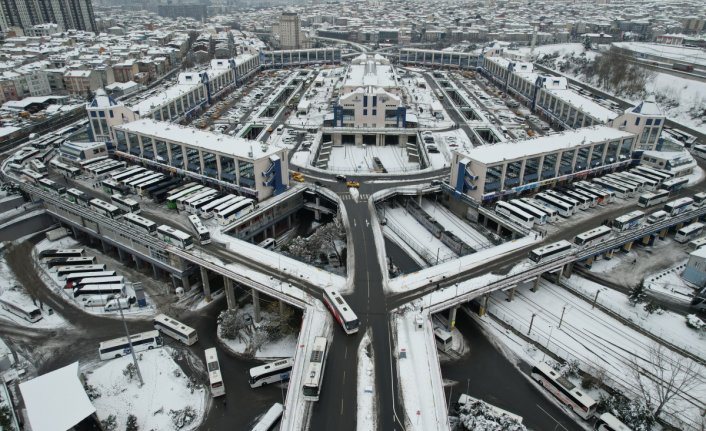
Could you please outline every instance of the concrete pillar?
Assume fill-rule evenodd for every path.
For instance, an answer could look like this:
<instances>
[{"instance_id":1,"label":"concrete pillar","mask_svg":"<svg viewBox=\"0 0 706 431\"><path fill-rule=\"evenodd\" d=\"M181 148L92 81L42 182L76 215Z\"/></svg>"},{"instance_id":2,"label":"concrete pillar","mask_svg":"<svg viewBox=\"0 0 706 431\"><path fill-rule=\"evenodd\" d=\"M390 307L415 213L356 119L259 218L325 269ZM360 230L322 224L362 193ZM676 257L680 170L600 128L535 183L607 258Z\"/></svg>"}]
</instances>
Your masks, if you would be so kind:
<instances>
[{"instance_id":1,"label":"concrete pillar","mask_svg":"<svg viewBox=\"0 0 706 431\"><path fill-rule=\"evenodd\" d=\"M210 302L212 300L210 287L208 275L208 271L206 268L202 267L200 269L203 289L205 297L206 302Z\"/></svg>"},{"instance_id":2,"label":"concrete pillar","mask_svg":"<svg viewBox=\"0 0 706 431\"><path fill-rule=\"evenodd\" d=\"M585 265L589 268L591 268L595 258L594 256L590 256L584 261Z\"/></svg>"},{"instance_id":3,"label":"concrete pillar","mask_svg":"<svg viewBox=\"0 0 706 431\"><path fill-rule=\"evenodd\" d=\"M659 238L662 239L666 238L666 237L668 233L668 228L663 228L659 233Z\"/></svg>"},{"instance_id":4,"label":"concrete pillar","mask_svg":"<svg viewBox=\"0 0 706 431\"><path fill-rule=\"evenodd\" d=\"M487 293L483 298L482 303L479 308L479 316L485 316L485 315L487 311L489 299L489 295Z\"/></svg>"},{"instance_id":5,"label":"concrete pillar","mask_svg":"<svg viewBox=\"0 0 706 431\"><path fill-rule=\"evenodd\" d=\"M181 280L182 288L186 291L190 290L192 286L191 285L188 275L183 275L181 278Z\"/></svg>"},{"instance_id":6,"label":"concrete pillar","mask_svg":"<svg viewBox=\"0 0 706 431\"><path fill-rule=\"evenodd\" d=\"M570 278L571 275L573 270L574 262L570 262L563 266L561 273L560 271L558 274L558 280L559 282L562 275L567 278Z\"/></svg>"},{"instance_id":7,"label":"concrete pillar","mask_svg":"<svg viewBox=\"0 0 706 431\"><path fill-rule=\"evenodd\" d=\"M228 309L235 309L237 305L235 299L233 281L230 279L224 276L224 286L226 297Z\"/></svg>"},{"instance_id":8,"label":"concrete pillar","mask_svg":"<svg viewBox=\"0 0 706 431\"><path fill-rule=\"evenodd\" d=\"M109 252L109 247L110 247L105 241L101 240L101 244L102 248L104 254L108 254Z\"/></svg>"},{"instance_id":9,"label":"concrete pillar","mask_svg":"<svg viewBox=\"0 0 706 431\"><path fill-rule=\"evenodd\" d=\"M75 227L73 226L71 226L71 228L73 235L74 238L77 239L79 238L80 231Z\"/></svg>"},{"instance_id":10,"label":"concrete pillar","mask_svg":"<svg viewBox=\"0 0 706 431\"><path fill-rule=\"evenodd\" d=\"M261 317L259 295L259 291L252 289L253 304L255 317L255 322L258 323L261 321Z\"/></svg>"},{"instance_id":11,"label":"concrete pillar","mask_svg":"<svg viewBox=\"0 0 706 431\"><path fill-rule=\"evenodd\" d=\"M154 278L158 280L160 277L160 271L157 265L153 263L152 262L152 267Z\"/></svg>"},{"instance_id":12,"label":"concrete pillar","mask_svg":"<svg viewBox=\"0 0 706 431\"><path fill-rule=\"evenodd\" d=\"M532 288L530 289L532 292L536 292L538 290L539 284L541 277L541 273L540 276L539 274L535 280L534 280Z\"/></svg>"},{"instance_id":13,"label":"concrete pillar","mask_svg":"<svg viewBox=\"0 0 706 431\"><path fill-rule=\"evenodd\" d=\"M628 252L631 251L633 245L633 241L630 241L622 246L622 248L624 252Z\"/></svg>"},{"instance_id":14,"label":"concrete pillar","mask_svg":"<svg viewBox=\"0 0 706 431\"><path fill-rule=\"evenodd\" d=\"M142 268L142 261L135 255L133 255L133 260L135 263L135 265L137 270L141 270Z\"/></svg>"},{"instance_id":15,"label":"concrete pillar","mask_svg":"<svg viewBox=\"0 0 706 431\"><path fill-rule=\"evenodd\" d=\"M287 223L288 229L291 229L292 227L292 215L290 214L287 218Z\"/></svg>"},{"instance_id":16,"label":"concrete pillar","mask_svg":"<svg viewBox=\"0 0 706 431\"><path fill-rule=\"evenodd\" d=\"M458 308L458 306L455 306L450 309L449 316L449 325L448 329L449 331L453 330L455 326L456 316Z\"/></svg>"},{"instance_id":17,"label":"concrete pillar","mask_svg":"<svg viewBox=\"0 0 706 431\"><path fill-rule=\"evenodd\" d=\"M515 293L516 289L517 286L513 286L509 291L506 291L507 296L506 300L507 302L511 302L514 298Z\"/></svg>"},{"instance_id":18,"label":"concrete pillar","mask_svg":"<svg viewBox=\"0 0 706 431\"><path fill-rule=\"evenodd\" d=\"M179 278L173 275L170 276L172 277L170 277L172 281L173 287L176 291L176 288L180 287L179 286Z\"/></svg>"},{"instance_id":19,"label":"concrete pillar","mask_svg":"<svg viewBox=\"0 0 706 431\"><path fill-rule=\"evenodd\" d=\"M604 256L606 260L607 259L612 259L614 254L614 249L611 249L606 252Z\"/></svg>"},{"instance_id":20,"label":"concrete pillar","mask_svg":"<svg viewBox=\"0 0 706 431\"><path fill-rule=\"evenodd\" d=\"M118 254L120 262L124 262L126 259L126 253L122 248L118 247L117 246Z\"/></svg>"}]
</instances>

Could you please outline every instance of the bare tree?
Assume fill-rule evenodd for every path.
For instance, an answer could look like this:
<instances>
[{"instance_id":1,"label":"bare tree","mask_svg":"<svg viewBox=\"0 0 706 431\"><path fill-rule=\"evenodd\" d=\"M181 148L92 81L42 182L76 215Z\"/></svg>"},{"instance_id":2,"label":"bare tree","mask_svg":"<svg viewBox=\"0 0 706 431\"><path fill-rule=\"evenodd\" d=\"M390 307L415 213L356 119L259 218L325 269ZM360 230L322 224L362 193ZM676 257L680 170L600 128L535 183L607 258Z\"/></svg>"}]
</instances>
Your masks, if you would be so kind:
<instances>
[{"instance_id":1,"label":"bare tree","mask_svg":"<svg viewBox=\"0 0 706 431\"><path fill-rule=\"evenodd\" d=\"M659 418L665 408L677 395L689 392L698 384L699 371L697 363L683 356L673 353L660 344L654 344L648 348L648 357L644 360L640 360L634 355L630 361L630 369L641 395L652 410L655 418Z\"/></svg>"}]
</instances>

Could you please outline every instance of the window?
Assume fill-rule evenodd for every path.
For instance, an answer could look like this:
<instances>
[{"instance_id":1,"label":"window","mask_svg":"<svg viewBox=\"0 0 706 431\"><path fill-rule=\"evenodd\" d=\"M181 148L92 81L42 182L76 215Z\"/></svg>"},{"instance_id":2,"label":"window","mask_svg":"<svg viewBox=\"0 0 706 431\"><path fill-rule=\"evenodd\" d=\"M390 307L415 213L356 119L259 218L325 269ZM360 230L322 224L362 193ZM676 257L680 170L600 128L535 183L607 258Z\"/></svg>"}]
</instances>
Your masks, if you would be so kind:
<instances>
[{"instance_id":1,"label":"window","mask_svg":"<svg viewBox=\"0 0 706 431\"><path fill-rule=\"evenodd\" d=\"M646 119L646 125L648 126L652 125L653 121L653 119Z\"/></svg>"},{"instance_id":2,"label":"window","mask_svg":"<svg viewBox=\"0 0 706 431\"><path fill-rule=\"evenodd\" d=\"M367 114L368 110L366 109L363 110L363 115L366 116L367 116Z\"/></svg>"},{"instance_id":3,"label":"window","mask_svg":"<svg viewBox=\"0 0 706 431\"><path fill-rule=\"evenodd\" d=\"M105 112L103 111L99 111L99 117L105 117Z\"/></svg>"},{"instance_id":4,"label":"window","mask_svg":"<svg viewBox=\"0 0 706 431\"><path fill-rule=\"evenodd\" d=\"M373 116L377 115L377 110L375 109L372 110L372 114Z\"/></svg>"},{"instance_id":5,"label":"window","mask_svg":"<svg viewBox=\"0 0 706 431\"><path fill-rule=\"evenodd\" d=\"M654 121L654 125L657 126L659 126L661 123L661 119L655 119Z\"/></svg>"},{"instance_id":6,"label":"window","mask_svg":"<svg viewBox=\"0 0 706 431\"><path fill-rule=\"evenodd\" d=\"M367 107L368 103L368 96L364 96L363 99L363 106L366 107Z\"/></svg>"},{"instance_id":7,"label":"window","mask_svg":"<svg viewBox=\"0 0 706 431\"><path fill-rule=\"evenodd\" d=\"M640 119L638 116L635 120L635 124L637 127L640 123Z\"/></svg>"},{"instance_id":8,"label":"window","mask_svg":"<svg viewBox=\"0 0 706 431\"><path fill-rule=\"evenodd\" d=\"M110 118L114 118L114 113L111 109L111 111L109 111L109 114Z\"/></svg>"}]
</instances>

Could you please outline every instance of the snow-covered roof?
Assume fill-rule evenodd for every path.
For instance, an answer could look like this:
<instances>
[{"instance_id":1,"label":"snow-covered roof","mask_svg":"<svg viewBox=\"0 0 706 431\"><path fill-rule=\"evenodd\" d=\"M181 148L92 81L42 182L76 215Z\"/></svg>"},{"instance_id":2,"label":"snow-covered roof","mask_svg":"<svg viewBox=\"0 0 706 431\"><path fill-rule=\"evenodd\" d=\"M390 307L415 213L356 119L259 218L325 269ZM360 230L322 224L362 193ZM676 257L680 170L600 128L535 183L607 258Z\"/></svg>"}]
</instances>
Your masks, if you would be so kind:
<instances>
[{"instance_id":1,"label":"snow-covered roof","mask_svg":"<svg viewBox=\"0 0 706 431\"><path fill-rule=\"evenodd\" d=\"M467 156L473 160L486 164L490 164L507 160L514 160L545 153L578 147L583 145L630 137L634 137L632 133L605 126L593 126L544 136L527 140L490 145L479 146L467 152Z\"/></svg>"},{"instance_id":2,"label":"snow-covered roof","mask_svg":"<svg viewBox=\"0 0 706 431\"><path fill-rule=\"evenodd\" d=\"M618 114L588 98L570 89L551 89L547 92L579 110L604 123L605 123L612 119L616 118Z\"/></svg>"},{"instance_id":3,"label":"snow-covered roof","mask_svg":"<svg viewBox=\"0 0 706 431\"><path fill-rule=\"evenodd\" d=\"M381 61L377 57L373 58L369 58L364 62L350 64L344 85L345 87L374 86L386 88L396 86L395 74L392 66Z\"/></svg>"},{"instance_id":4,"label":"snow-covered roof","mask_svg":"<svg viewBox=\"0 0 706 431\"><path fill-rule=\"evenodd\" d=\"M206 151L213 151L243 159L257 159L278 153L280 149L273 146L263 147L262 143L228 135L218 134L190 127L181 126L171 123L158 121L150 119L142 119L114 127L118 130L122 130L152 137L156 139L165 140L200 148Z\"/></svg>"},{"instance_id":5,"label":"snow-covered roof","mask_svg":"<svg viewBox=\"0 0 706 431\"><path fill-rule=\"evenodd\" d=\"M89 103L89 108L106 108L117 105L117 102L107 95L104 89L97 89L94 98L90 104Z\"/></svg>"},{"instance_id":6,"label":"snow-covered roof","mask_svg":"<svg viewBox=\"0 0 706 431\"><path fill-rule=\"evenodd\" d=\"M664 115L661 110L656 103L655 99L653 95L649 95L646 99L636 106L628 110L632 112L644 115L651 115L660 116Z\"/></svg>"},{"instance_id":7,"label":"snow-covered roof","mask_svg":"<svg viewBox=\"0 0 706 431\"><path fill-rule=\"evenodd\" d=\"M69 365L22 383L19 385L25 404L29 421L33 431L63 431L71 428L87 417L93 414L96 410L90 401L79 379L78 361Z\"/></svg>"}]
</instances>

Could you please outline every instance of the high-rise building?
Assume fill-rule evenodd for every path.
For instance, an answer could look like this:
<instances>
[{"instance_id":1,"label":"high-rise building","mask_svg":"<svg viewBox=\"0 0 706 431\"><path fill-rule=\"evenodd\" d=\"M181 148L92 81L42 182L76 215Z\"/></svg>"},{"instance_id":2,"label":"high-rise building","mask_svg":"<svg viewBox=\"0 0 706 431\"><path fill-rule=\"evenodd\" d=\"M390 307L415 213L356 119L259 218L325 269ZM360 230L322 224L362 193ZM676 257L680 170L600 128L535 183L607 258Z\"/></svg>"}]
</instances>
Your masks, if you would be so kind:
<instances>
[{"instance_id":1,"label":"high-rise building","mask_svg":"<svg viewBox=\"0 0 706 431\"><path fill-rule=\"evenodd\" d=\"M297 49L301 47L300 34L301 33L300 26L300 20L297 13L289 12L284 12L280 18L279 29L280 45L282 49Z\"/></svg>"},{"instance_id":2,"label":"high-rise building","mask_svg":"<svg viewBox=\"0 0 706 431\"><path fill-rule=\"evenodd\" d=\"M6 31L8 27L17 27L27 30L38 24L51 23L56 23L61 31L71 29L97 32L96 24L91 0L0 0L0 30Z\"/></svg>"}]
</instances>

